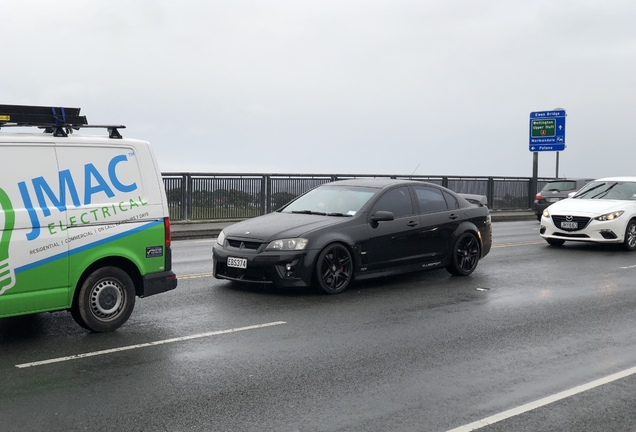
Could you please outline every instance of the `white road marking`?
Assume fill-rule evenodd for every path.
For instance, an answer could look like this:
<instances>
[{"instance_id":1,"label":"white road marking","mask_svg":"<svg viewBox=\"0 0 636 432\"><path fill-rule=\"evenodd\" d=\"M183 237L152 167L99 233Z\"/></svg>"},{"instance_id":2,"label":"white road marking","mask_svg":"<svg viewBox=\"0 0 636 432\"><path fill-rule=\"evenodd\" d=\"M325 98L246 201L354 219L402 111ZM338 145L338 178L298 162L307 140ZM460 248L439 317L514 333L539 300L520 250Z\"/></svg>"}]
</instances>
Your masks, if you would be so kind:
<instances>
[{"instance_id":1,"label":"white road marking","mask_svg":"<svg viewBox=\"0 0 636 432\"><path fill-rule=\"evenodd\" d=\"M446 432L466 432L473 431L498 422L524 413L586 391L605 384L636 374L636 366L597 380L555 394L529 403L500 413L457 428L452 429Z\"/></svg>"},{"instance_id":2,"label":"white road marking","mask_svg":"<svg viewBox=\"0 0 636 432\"><path fill-rule=\"evenodd\" d=\"M631 265L633 266L620 267L620 269L627 269L636 268L636 265Z\"/></svg>"},{"instance_id":3,"label":"white road marking","mask_svg":"<svg viewBox=\"0 0 636 432\"><path fill-rule=\"evenodd\" d=\"M490 247L493 248L499 248L517 246L533 245L538 244L543 244L546 242L543 240L540 241L524 242L513 243L501 244L494 244Z\"/></svg>"},{"instance_id":4,"label":"white road marking","mask_svg":"<svg viewBox=\"0 0 636 432\"><path fill-rule=\"evenodd\" d=\"M208 337L236 332L256 329L284 324L287 324L283 320L275 322L217 331L192 335L152 342L135 345L126 346L118 348L104 350L80 354L64 357L57 358L34 362L15 365L18 368L25 368L85 358L95 356L148 347L189 340Z\"/></svg>"},{"instance_id":5,"label":"white road marking","mask_svg":"<svg viewBox=\"0 0 636 432\"><path fill-rule=\"evenodd\" d=\"M195 278L209 277L213 276L213 273L208 273L192 274L183 276L177 275L178 280L192 279Z\"/></svg>"}]
</instances>

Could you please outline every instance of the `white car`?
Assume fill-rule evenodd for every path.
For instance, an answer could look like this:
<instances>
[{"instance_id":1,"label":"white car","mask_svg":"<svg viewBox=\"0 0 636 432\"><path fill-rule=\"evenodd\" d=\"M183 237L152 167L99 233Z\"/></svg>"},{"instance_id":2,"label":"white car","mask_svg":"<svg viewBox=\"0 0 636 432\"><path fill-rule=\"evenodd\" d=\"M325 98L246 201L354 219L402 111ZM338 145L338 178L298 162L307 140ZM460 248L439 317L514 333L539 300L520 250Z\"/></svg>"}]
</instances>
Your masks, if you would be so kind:
<instances>
[{"instance_id":1,"label":"white car","mask_svg":"<svg viewBox=\"0 0 636 432\"><path fill-rule=\"evenodd\" d=\"M570 198L554 203L543 211L541 221L540 234L550 245L561 246L566 241L573 241L622 244L626 250L631 251L636 250L636 177L611 177L599 179L589 183Z\"/></svg>"}]
</instances>

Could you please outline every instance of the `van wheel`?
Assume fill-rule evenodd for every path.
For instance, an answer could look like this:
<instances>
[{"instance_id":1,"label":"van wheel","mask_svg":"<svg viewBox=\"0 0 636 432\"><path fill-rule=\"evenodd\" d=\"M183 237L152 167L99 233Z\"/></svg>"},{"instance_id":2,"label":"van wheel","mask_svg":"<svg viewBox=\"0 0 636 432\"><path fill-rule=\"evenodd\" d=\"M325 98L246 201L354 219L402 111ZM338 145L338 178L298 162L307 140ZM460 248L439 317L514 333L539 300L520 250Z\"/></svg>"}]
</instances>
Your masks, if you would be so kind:
<instances>
[{"instance_id":1,"label":"van wheel","mask_svg":"<svg viewBox=\"0 0 636 432\"><path fill-rule=\"evenodd\" d=\"M353 265L351 255L345 246L338 244L331 244L324 249L320 254L316 263L315 272L316 281L322 290L329 294L336 294L345 290L351 281L353 274Z\"/></svg>"},{"instance_id":2,"label":"van wheel","mask_svg":"<svg viewBox=\"0 0 636 432\"><path fill-rule=\"evenodd\" d=\"M473 272L477 266L480 255L480 246L476 237L470 233L463 233L456 241L453 249L450 262L446 268L449 273L459 276L467 276Z\"/></svg>"},{"instance_id":3,"label":"van wheel","mask_svg":"<svg viewBox=\"0 0 636 432\"><path fill-rule=\"evenodd\" d=\"M135 302L135 291L133 282L127 273L116 267L104 267L92 272L82 285L72 309L72 316L81 327L97 332L113 331L123 325L129 318L133 310Z\"/></svg>"}]
</instances>

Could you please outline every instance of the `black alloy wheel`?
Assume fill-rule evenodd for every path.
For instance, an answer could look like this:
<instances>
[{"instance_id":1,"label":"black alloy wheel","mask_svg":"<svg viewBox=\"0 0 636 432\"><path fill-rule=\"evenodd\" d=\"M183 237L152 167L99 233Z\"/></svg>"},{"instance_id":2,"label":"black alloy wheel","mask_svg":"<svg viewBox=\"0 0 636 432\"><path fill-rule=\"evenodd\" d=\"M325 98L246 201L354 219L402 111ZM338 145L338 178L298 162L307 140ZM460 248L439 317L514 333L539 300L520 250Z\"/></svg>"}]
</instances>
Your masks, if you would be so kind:
<instances>
[{"instance_id":1,"label":"black alloy wheel","mask_svg":"<svg viewBox=\"0 0 636 432\"><path fill-rule=\"evenodd\" d=\"M317 261L315 272L316 280L323 291L329 294L336 294L345 290L348 286L352 279L353 271L353 265L351 255L348 249L344 246L340 244L331 244L324 249L320 254Z\"/></svg>"},{"instance_id":2,"label":"black alloy wheel","mask_svg":"<svg viewBox=\"0 0 636 432\"><path fill-rule=\"evenodd\" d=\"M456 241L453 249L450 263L447 267L447 271L453 275L462 276L470 275L476 269L480 256L480 244L476 237L471 233L463 233Z\"/></svg>"}]
</instances>

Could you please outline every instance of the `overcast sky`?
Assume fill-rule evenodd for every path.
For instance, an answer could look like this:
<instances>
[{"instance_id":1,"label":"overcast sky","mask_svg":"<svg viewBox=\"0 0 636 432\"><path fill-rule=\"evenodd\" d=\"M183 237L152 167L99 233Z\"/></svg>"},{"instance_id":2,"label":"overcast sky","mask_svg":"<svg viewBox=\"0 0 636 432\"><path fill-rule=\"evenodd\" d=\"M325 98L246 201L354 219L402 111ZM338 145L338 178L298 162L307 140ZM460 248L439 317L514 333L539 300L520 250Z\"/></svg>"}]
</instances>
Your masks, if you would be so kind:
<instances>
[{"instance_id":1,"label":"overcast sky","mask_svg":"<svg viewBox=\"0 0 636 432\"><path fill-rule=\"evenodd\" d=\"M532 176L532 154L529 150L529 112L564 108L567 112L566 150L560 153L559 175L574 177L636 175L634 127L636 116L636 1L541 0L527 1L499 0L335 1L149 0L54 1L4 0L0 16L1 64L0 104L47 105L81 107L90 124L125 124L124 136L151 141L163 172L393 174L485 176ZM556 174L556 152L539 153L539 176L552 177Z\"/></svg>"}]
</instances>

